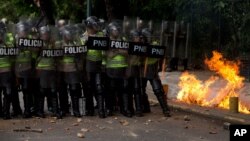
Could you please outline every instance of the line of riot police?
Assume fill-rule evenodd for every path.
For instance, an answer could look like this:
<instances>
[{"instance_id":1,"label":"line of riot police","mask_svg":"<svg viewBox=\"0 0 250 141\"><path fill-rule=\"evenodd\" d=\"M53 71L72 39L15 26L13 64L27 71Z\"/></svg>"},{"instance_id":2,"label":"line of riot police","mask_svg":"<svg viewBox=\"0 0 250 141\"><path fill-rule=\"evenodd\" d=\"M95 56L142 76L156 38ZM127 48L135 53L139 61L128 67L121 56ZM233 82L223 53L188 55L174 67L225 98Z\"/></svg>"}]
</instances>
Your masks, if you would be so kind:
<instances>
[{"instance_id":1,"label":"line of riot police","mask_svg":"<svg viewBox=\"0 0 250 141\"><path fill-rule=\"evenodd\" d=\"M37 28L32 26L29 21L25 20L20 21L16 24L8 25L2 22L0 24L0 50L5 50L0 52L0 82L1 98L3 92L3 103L0 103L0 113L4 119L8 119L12 116L22 115L25 119L34 116L45 117L44 107L45 99L47 100L48 110L52 113L49 115L61 118L72 113L75 117L88 116L94 116L96 107L99 118L104 118L118 112L127 117L138 116L143 116L143 114L151 111L148 97L146 93L147 82L149 81L152 86L155 95L161 106L164 116L170 116L170 112L158 72L161 65L159 62L161 58L165 57L165 47L160 46L160 30L153 32L152 27L140 27L137 22L132 22L127 19L123 21L113 21L104 26L100 24L100 20L96 16L91 16L84 20L84 24L74 24L70 23L66 24L65 20L59 20L55 26L44 25ZM23 99L24 106L23 113L20 106L18 90L23 92ZM13 113L11 116L10 111L11 104L13 108ZM15 49L15 54L12 50Z\"/></svg>"}]
</instances>

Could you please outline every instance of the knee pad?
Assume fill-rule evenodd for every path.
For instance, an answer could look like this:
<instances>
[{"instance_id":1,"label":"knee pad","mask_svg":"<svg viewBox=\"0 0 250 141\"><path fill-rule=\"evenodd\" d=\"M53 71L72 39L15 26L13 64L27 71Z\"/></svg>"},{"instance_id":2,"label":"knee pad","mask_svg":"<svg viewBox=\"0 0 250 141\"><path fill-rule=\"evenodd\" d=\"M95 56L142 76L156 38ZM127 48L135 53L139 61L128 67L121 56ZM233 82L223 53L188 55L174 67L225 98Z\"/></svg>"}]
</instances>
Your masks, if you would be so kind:
<instances>
[{"instance_id":1,"label":"knee pad","mask_svg":"<svg viewBox=\"0 0 250 141\"><path fill-rule=\"evenodd\" d=\"M160 80L156 79L154 79L150 81L154 92L156 95L162 93L164 93L162 85Z\"/></svg>"}]
</instances>

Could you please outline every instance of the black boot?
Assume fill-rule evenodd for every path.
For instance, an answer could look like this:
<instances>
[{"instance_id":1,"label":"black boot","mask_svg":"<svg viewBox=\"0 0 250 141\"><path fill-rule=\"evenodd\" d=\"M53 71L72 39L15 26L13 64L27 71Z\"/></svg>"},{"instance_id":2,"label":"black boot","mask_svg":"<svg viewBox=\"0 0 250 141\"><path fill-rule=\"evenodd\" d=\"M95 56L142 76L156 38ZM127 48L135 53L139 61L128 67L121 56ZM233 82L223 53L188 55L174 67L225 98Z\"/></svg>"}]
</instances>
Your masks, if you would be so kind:
<instances>
[{"instance_id":1,"label":"black boot","mask_svg":"<svg viewBox=\"0 0 250 141\"><path fill-rule=\"evenodd\" d=\"M68 98L67 85L63 85L63 83L60 89L59 94L60 108L62 116L66 116L64 115L69 114L69 103Z\"/></svg>"},{"instance_id":2,"label":"black boot","mask_svg":"<svg viewBox=\"0 0 250 141\"><path fill-rule=\"evenodd\" d=\"M105 114L104 101L104 99L102 95L98 95L97 97L98 109L98 113L100 118L105 118L106 115Z\"/></svg>"},{"instance_id":3,"label":"black boot","mask_svg":"<svg viewBox=\"0 0 250 141\"><path fill-rule=\"evenodd\" d=\"M94 116L94 109L93 94L90 92L89 92L85 94L86 102L86 111L85 115L88 116Z\"/></svg>"},{"instance_id":4,"label":"black boot","mask_svg":"<svg viewBox=\"0 0 250 141\"><path fill-rule=\"evenodd\" d=\"M143 116L142 107L142 102L141 95L139 94L135 94L134 98L135 104L135 108L136 110L135 115L139 117L142 117Z\"/></svg>"},{"instance_id":5,"label":"black boot","mask_svg":"<svg viewBox=\"0 0 250 141\"><path fill-rule=\"evenodd\" d=\"M123 105L123 112L122 112L124 116L128 117L132 117L132 113L129 108L129 97L127 93L123 93L122 97Z\"/></svg>"},{"instance_id":6,"label":"black boot","mask_svg":"<svg viewBox=\"0 0 250 141\"><path fill-rule=\"evenodd\" d=\"M11 102L10 99L10 95L5 94L7 95L4 96L3 103L3 119L5 119L6 120L11 118L10 115L10 106Z\"/></svg>"},{"instance_id":7,"label":"black boot","mask_svg":"<svg viewBox=\"0 0 250 141\"><path fill-rule=\"evenodd\" d=\"M148 96L147 94L143 94L142 97L142 101L143 113L150 113L151 111L150 105L149 101Z\"/></svg>"},{"instance_id":8,"label":"black boot","mask_svg":"<svg viewBox=\"0 0 250 141\"><path fill-rule=\"evenodd\" d=\"M76 96L71 96L72 106L73 111L73 115L76 117L81 117L81 115L79 109L79 98Z\"/></svg>"},{"instance_id":9,"label":"black boot","mask_svg":"<svg viewBox=\"0 0 250 141\"><path fill-rule=\"evenodd\" d=\"M54 117L58 117L56 118L60 119L62 118L62 116L59 109L58 102L58 98L56 93L54 93L56 92L52 93L52 98L51 96L52 102L52 114L53 112L52 116Z\"/></svg>"},{"instance_id":10,"label":"black boot","mask_svg":"<svg viewBox=\"0 0 250 141\"><path fill-rule=\"evenodd\" d=\"M44 111L44 97L45 99L44 95L42 95L39 97L38 106L38 110L36 115L39 117L44 118L45 118Z\"/></svg>"},{"instance_id":11,"label":"black boot","mask_svg":"<svg viewBox=\"0 0 250 141\"><path fill-rule=\"evenodd\" d=\"M167 100L165 98L163 93L157 93L159 94L155 94L160 105L162 109L163 113L165 117L171 117L169 107L168 109Z\"/></svg>"},{"instance_id":12,"label":"black boot","mask_svg":"<svg viewBox=\"0 0 250 141\"><path fill-rule=\"evenodd\" d=\"M2 92L0 88L0 117L4 116L3 115L2 106L2 95L1 94Z\"/></svg>"},{"instance_id":13,"label":"black boot","mask_svg":"<svg viewBox=\"0 0 250 141\"><path fill-rule=\"evenodd\" d=\"M22 114L22 110L20 106L19 96L18 91L16 87L13 87L12 90L12 96L11 101L13 109L13 110L12 116L15 117L23 115Z\"/></svg>"},{"instance_id":14,"label":"black boot","mask_svg":"<svg viewBox=\"0 0 250 141\"><path fill-rule=\"evenodd\" d=\"M188 70L188 59L187 58L182 60L184 61L182 62L184 69L184 71Z\"/></svg>"},{"instance_id":15,"label":"black boot","mask_svg":"<svg viewBox=\"0 0 250 141\"><path fill-rule=\"evenodd\" d=\"M107 116L113 116L114 106L114 98L112 97L114 97L112 93L107 93L109 94L106 94L105 98L106 110Z\"/></svg>"},{"instance_id":16,"label":"black boot","mask_svg":"<svg viewBox=\"0 0 250 141\"><path fill-rule=\"evenodd\" d=\"M23 93L24 107L23 119L24 118L31 118L32 117L31 112L31 104L30 103L32 99L31 98L29 94L28 90L25 90L24 88Z\"/></svg>"},{"instance_id":17,"label":"black boot","mask_svg":"<svg viewBox=\"0 0 250 141\"><path fill-rule=\"evenodd\" d=\"M46 98L48 111L51 112L53 112L53 104L51 95L49 95L47 94Z\"/></svg>"}]
</instances>

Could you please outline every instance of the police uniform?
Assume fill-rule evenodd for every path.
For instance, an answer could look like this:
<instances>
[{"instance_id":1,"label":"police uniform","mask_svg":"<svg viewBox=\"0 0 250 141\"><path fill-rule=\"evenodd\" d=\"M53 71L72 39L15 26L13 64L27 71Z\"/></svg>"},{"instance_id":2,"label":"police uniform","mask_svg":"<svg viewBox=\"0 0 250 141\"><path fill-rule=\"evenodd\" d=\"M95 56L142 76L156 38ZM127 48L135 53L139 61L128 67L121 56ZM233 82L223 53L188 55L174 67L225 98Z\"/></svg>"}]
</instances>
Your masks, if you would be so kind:
<instances>
[{"instance_id":1,"label":"police uniform","mask_svg":"<svg viewBox=\"0 0 250 141\"><path fill-rule=\"evenodd\" d=\"M37 115L40 117L44 117L44 99L45 95L51 97L52 103L52 110L53 116L56 116L57 118L61 118L61 117L58 104L58 99L56 85L56 60L54 57L42 56L41 53L37 60L37 63L36 68L38 73L40 88L39 103L38 110L39 108ZM43 41L43 45L42 52L44 49L49 50L56 49L57 46L60 46L60 42L56 41L51 41L51 31L50 27L46 26L44 26L39 28L40 37Z\"/></svg>"},{"instance_id":2,"label":"police uniform","mask_svg":"<svg viewBox=\"0 0 250 141\"><path fill-rule=\"evenodd\" d=\"M21 84L23 94L24 106L24 110L23 117L26 118L30 118L32 115L31 116L32 97L31 89L30 84L31 86L31 80L30 82L31 77L30 75L32 72L32 64L31 66L32 60L32 53L30 49L23 47L18 46L18 39L21 38L29 38L29 26L27 22L19 21L21 22L17 23L16 28L17 35L16 36L16 42L17 46L20 50L18 55L16 56L15 69L16 77L18 78L18 82L20 86Z\"/></svg>"},{"instance_id":3,"label":"police uniform","mask_svg":"<svg viewBox=\"0 0 250 141\"><path fill-rule=\"evenodd\" d=\"M97 100L98 108L98 114L100 118L105 118L104 96L104 91L101 73L102 73L102 51L100 50L88 49L86 57L86 67L87 79L88 91L83 92L86 99L86 115L89 116L93 116L94 114L94 109L93 96L95 95ZM93 37L98 36L102 36L102 35L98 33L99 28L98 25L98 19L94 16L89 16L85 21L85 23L87 30L83 35L81 39L82 41L86 43L88 39L88 37L93 36Z\"/></svg>"},{"instance_id":4,"label":"police uniform","mask_svg":"<svg viewBox=\"0 0 250 141\"><path fill-rule=\"evenodd\" d=\"M152 87L154 93L158 100L163 111L164 116L170 116L170 112L168 107L166 99L164 97L164 92L162 84L158 74L158 60L160 59L156 58L146 57L144 61L144 66L142 71L144 72L143 77L142 85L143 91L143 95L144 99L142 100L148 101L147 97L146 90L147 81L149 81ZM150 38L151 34L149 30L147 28L142 30L142 34L146 40L143 40L150 43L150 40L146 41L147 39L145 38ZM158 45L160 44L155 41L154 41L150 44L154 45ZM146 105L147 108L149 108L149 105ZM147 101L146 103L148 103ZM143 106L145 106L144 104Z\"/></svg>"},{"instance_id":5,"label":"police uniform","mask_svg":"<svg viewBox=\"0 0 250 141\"><path fill-rule=\"evenodd\" d=\"M107 76L109 77L110 81L110 86L108 96L107 108L111 113L111 115L114 109L115 103L115 94L117 94L116 96L118 97L119 101L120 110L124 116L131 117L132 115L131 109L129 107L129 98L128 85L128 58L128 54L127 50L121 49L109 49L107 52L107 62L106 66ZM120 26L115 23L110 23L108 27L110 38L112 40L122 41L119 34L120 34Z\"/></svg>"},{"instance_id":6,"label":"police uniform","mask_svg":"<svg viewBox=\"0 0 250 141\"><path fill-rule=\"evenodd\" d=\"M12 91L11 93L12 83L12 75L11 70L12 66L11 65L11 61L9 56L6 56L0 55L0 86L1 90L0 93L2 93L2 91L4 95L3 102L3 118L6 119L10 119L10 111L11 97ZM7 47L4 40L6 32L5 26L4 23L0 22L0 46L4 48ZM2 100L2 95L0 94L0 100ZM2 102L1 105L2 107ZM0 108L2 108L1 106Z\"/></svg>"},{"instance_id":7,"label":"police uniform","mask_svg":"<svg viewBox=\"0 0 250 141\"><path fill-rule=\"evenodd\" d=\"M62 74L63 75L61 80L64 82L69 89L69 91L71 98L73 113L74 116L77 117L81 117L81 115L79 109L79 98L81 95L81 88L82 74L80 73L82 69L82 68L77 62L77 58L78 56L73 54L71 55L66 54L59 60L58 64L59 63L58 69ZM69 24L62 29L62 35L63 37L62 46L64 50L64 47L72 46L76 46L77 44L74 39L73 34L74 36L74 32L71 26Z\"/></svg>"},{"instance_id":8,"label":"police uniform","mask_svg":"<svg viewBox=\"0 0 250 141\"><path fill-rule=\"evenodd\" d=\"M131 107L133 113L133 106L134 104L135 106L135 115L141 117L139 116L143 116L142 111L142 102L141 85L142 80L141 75L141 69L140 69L142 61L142 57L137 55L130 55L129 58L129 68L128 66L129 72L129 93L130 93L132 97L132 101L133 101L133 97L134 99L135 104L132 102L129 104L132 108ZM137 30L132 30L130 33L131 41L134 42L140 42L140 36L141 36L139 31Z\"/></svg>"}]
</instances>

